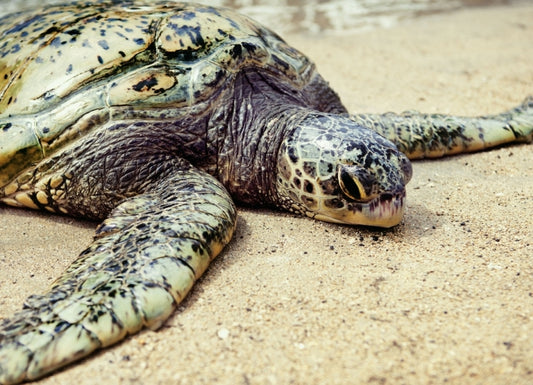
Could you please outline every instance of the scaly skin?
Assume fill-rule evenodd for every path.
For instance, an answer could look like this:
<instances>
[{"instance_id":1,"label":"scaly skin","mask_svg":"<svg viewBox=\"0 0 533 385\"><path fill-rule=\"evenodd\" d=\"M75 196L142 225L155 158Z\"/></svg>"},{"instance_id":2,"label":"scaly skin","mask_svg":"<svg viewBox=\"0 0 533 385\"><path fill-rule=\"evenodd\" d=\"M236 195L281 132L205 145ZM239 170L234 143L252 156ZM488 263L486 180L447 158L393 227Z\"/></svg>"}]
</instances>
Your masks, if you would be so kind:
<instances>
[{"instance_id":1,"label":"scaly skin","mask_svg":"<svg viewBox=\"0 0 533 385\"><path fill-rule=\"evenodd\" d=\"M0 331L0 384L11 384L34 379L87 355L94 350L110 345L138 331L144 326L155 330L164 322L206 269L210 262L231 239L236 223L236 212L231 198L223 187L212 177L190 166L176 171L174 175L146 192L121 203L99 227L94 241L51 287L45 294L32 296L27 299L23 310L2 323Z\"/></svg>"},{"instance_id":2,"label":"scaly skin","mask_svg":"<svg viewBox=\"0 0 533 385\"><path fill-rule=\"evenodd\" d=\"M402 153L406 154L410 159L429 158L435 158L450 155L478 151L513 142L531 142L533 138L533 96L528 96L520 106L499 114L479 117L462 117L439 114L425 114L417 112L406 112L402 114L389 113L385 114L364 114L350 115L349 118L355 122L375 131L382 135L394 143Z\"/></svg>"}]
</instances>

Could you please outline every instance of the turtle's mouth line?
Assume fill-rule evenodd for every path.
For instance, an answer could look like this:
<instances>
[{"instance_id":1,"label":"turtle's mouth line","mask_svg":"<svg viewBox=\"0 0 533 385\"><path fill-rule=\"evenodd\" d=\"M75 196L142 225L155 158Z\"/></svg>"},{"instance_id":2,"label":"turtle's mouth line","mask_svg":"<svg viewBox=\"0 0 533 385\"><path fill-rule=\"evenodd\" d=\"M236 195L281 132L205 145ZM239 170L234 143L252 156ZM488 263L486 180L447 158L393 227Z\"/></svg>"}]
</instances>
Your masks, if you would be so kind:
<instances>
[{"instance_id":1,"label":"turtle's mouth line","mask_svg":"<svg viewBox=\"0 0 533 385\"><path fill-rule=\"evenodd\" d=\"M320 210L312 215L316 219L340 224L361 225L379 227L392 227L400 223L403 217L405 200L406 196L405 191L396 194L390 193L384 193L368 202L355 202L353 201L347 202L347 206L337 210L333 209Z\"/></svg>"}]
</instances>

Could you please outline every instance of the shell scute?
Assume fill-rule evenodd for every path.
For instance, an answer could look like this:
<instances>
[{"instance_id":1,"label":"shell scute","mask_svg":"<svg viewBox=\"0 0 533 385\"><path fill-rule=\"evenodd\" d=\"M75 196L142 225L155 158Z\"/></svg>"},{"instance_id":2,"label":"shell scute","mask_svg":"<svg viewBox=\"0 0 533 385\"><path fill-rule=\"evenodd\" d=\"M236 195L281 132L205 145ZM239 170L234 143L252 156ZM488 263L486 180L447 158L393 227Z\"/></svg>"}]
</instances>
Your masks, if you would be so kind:
<instances>
[{"instance_id":1,"label":"shell scute","mask_svg":"<svg viewBox=\"0 0 533 385\"><path fill-rule=\"evenodd\" d=\"M4 186L18 174L22 170L28 166L42 159L43 155L39 139L36 135L31 125L27 122L14 121L8 123L0 124L0 128L3 127L0 131L0 186Z\"/></svg>"},{"instance_id":2,"label":"shell scute","mask_svg":"<svg viewBox=\"0 0 533 385\"><path fill-rule=\"evenodd\" d=\"M237 38L245 38L249 36L253 33L252 29L247 28L245 23L238 24L231 18L221 16L218 11L208 7L199 7L194 10L188 10L170 15L162 25L159 34L157 46L160 51L169 59L175 59L183 61L190 61L197 60L212 54L217 47L225 42L234 40ZM239 17L238 14L233 17Z\"/></svg>"},{"instance_id":3,"label":"shell scute","mask_svg":"<svg viewBox=\"0 0 533 385\"><path fill-rule=\"evenodd\" d=\"M294 87L303 87L309 80L314 68L307 58L292 49L275 34L246 17L232 11L193 4L138 0L122 2L102 1L48 7L41 11L15 14L1 19L0 28L0 128L0 187L30 166L71 144L92 130L111 126L119 121L183 119L188 114L201 114L217 105L216 97L232 89L229 85L237 73L248 68L260 68Z\"/></svg>"},{"instance_id":4,"label":"shell scute","mask_svg":"<svg viewBox=\"0 0 533 385\"><path fill-rule=\"evenodd\" d=\"M140 23L140 15L131 15L126 24L121 18L89 17L84 13L75 18L67 9L60 13L51 12L33 20L24 31L19 31L22 27L7 29L19 32L18 37L7 38L9 43L21 39L22 48L13 54L14 44L8 44L11 48L7 55L0 60L0 100L0 116L7 113L20 115L38 112L51 105L59 103L61 99L78 89L85 83L100 77L105 77L109 71L119 67L139 53L147 50L147 46L152 43L152 31L144 24ZM53 26L43 31L40 24L49 22ZM66 21L51 21L55 18L63 19L69 15L74 20ZM125 29L125 23L128 27L129 33ZM8 35L4 31L3 38ZM25 25L23 20L19 25Z\"/></svg>"},{"instance_id":5,"label":"shell scute","mask_svg":"<svg viewBox=\"0 0 533 385\"><path fill-rule=\"evenodd\" d=\"M119 80L111 84L107 93L108 97L107 101L108 105L131 105L140 102L149 97L163 94L161 98L165 98L164 92L173 88L179 81L179 74L172 74L166 67L158 66L151 66L147 68L142 68L128 75L126 75ZM176 93L183 96L172 100L166 99L167 103L183 103L187 100L183 97L186 95L185 91ZM182 84L186 82L182 80Z\"/></svg>"}]
</instances>

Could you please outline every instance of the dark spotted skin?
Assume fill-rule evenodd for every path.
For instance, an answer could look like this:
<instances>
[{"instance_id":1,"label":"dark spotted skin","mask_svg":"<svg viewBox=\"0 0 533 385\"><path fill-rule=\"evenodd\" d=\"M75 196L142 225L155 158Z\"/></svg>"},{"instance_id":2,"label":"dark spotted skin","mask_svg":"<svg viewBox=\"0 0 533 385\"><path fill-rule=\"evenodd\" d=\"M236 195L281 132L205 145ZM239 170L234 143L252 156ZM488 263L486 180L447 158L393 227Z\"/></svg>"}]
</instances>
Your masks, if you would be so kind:
<instances>
[{"instance_id":1,"label":"dark spotted skin","mask_svg":"<svg viewBox=\"0 0 533 385\"><path fill-rule=\"evenodd\" d=\"M0 383L6 384L32 380L120 340L146 326L155 329L163 323L216 256L231 239L237 221L234 201L245 204L271 206L318 219L342 223L389 227L401 222L405 197L405 185L412 175L408 157L434 156L476 150L508 142L531 140L533 125L533 104L530 100L508 113L482 118L465 118L413 113L378 115L350 115L306 56L287 45L277 34L232 11L182 3L130 1L102 1L94 3L80 2L0 18L0 202L99 220L94 240L44 294L28 297L22 310L0 324Z\"/></svg>"},{"instance_id":2,"label":"dark spotted skin","mask_svg":"<svg viewBox=\"0 0 533 385\"><path fill-rule=\"evenodd\" d=\"M425 114L411 111L400 114L389 113L380 115L374 114L365 114L351 115L350 119L363 126L371 128L395 143L399 150L413 159L428 157L433 158L467 152L473 152L512 142L530 142L533 138L532 126L533 110L533 97L531 96L524 100L522 104L508 111L495 115L482 116L473 118L452 116L440 114Z\"/></svg>"},{"instance_id":3,"label":"dark spotted skin","mask_svg":"<svg viewBox=\"0 0 533 385\"><path fill-rule=\"evenodd\" d=\"M278 201L290 211L322 220L343 223L359 221L378 226L387 227L398 222L402 215L406 184L410 179L412 174L411 165L406 157L399 156L395 146L379 135L371 131L353 129L353 122L348 117L321 113L308 114L296 130L283 142L278 161L279 176L277 182Z\"/></svg>"}]
</instances>

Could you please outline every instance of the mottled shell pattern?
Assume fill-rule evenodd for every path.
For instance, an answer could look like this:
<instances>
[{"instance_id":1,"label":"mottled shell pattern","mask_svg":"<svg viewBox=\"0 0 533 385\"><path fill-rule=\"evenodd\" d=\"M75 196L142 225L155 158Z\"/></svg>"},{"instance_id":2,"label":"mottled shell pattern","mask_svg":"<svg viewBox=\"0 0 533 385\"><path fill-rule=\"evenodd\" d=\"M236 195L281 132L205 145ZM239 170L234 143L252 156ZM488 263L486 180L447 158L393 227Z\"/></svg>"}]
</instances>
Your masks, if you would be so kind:
<instances>
[{"instance_id":1,"label":"mottled shell pattern","mask_svg":"<svg viewBox=\"0 0 533 385\"><path fill-rule=\"evenodd\" d=\"M301 89L313 74L314 68L307 58L286 44L275 34L242 15L228 10L184 3L124 1L102 1L94 3L78 3L67 6L50 7L40 14L22 12L0 19L0 33L3 43L0 47L0 187L5 185L28 166L48 157L66 144L75 145L76 140L98 126L123 119L139 118L160 120L175 117L207 108L233 76L247 66L256 66Z\"/></svg>"}]
</instances>

